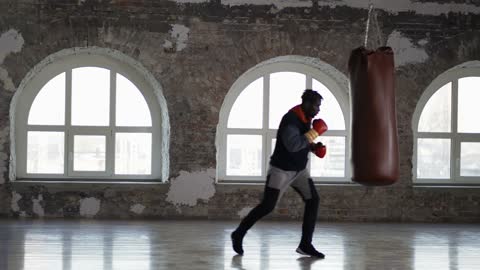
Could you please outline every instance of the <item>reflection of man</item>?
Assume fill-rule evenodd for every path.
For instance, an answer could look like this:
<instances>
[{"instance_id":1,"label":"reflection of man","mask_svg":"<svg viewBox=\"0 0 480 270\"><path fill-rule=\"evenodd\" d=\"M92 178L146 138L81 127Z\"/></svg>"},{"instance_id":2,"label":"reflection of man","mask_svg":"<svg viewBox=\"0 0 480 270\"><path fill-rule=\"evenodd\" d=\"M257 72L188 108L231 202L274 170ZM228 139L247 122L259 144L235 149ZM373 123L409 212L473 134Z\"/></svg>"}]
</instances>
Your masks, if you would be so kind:
<instances>
[{"instance_id":1,"label":"reflection of man","mask_svg":"<svg viewBox=\"0 0 480 270\"><path fill-rule=\"evenodd\" d=\"M301 254L324 259L324 254L317 251L311 244L317 216L319 198L308 171L306 167L310 150L320 157L325 157L326 147L321 143L315 144L313 140L327 130L327 126L323 120L318 119L311 122L320 109L322 96L313 90L307 89L302 96L302 103L293 108L283 116L278 129L275 149L270 161L270 165L262 201L242 220L238 227L231 235L233 248L236 253L242 255L244 251L242 245L243 239L249 229L260 219L272 211L278 200L288 187L292 186L296 192L300 194L305 203L305 208L302 227L302 238L296 251Z\"/></svg>"},{"instance_id":2,"label":"reflection of man","mask_svg":"<svg viewBox=\"0 0 480 270\"><path fill-rule=\"evenodd\" d=\"M245 270L245 269L242 264L242 256L238 255L236 255L232 257L231 266L232 268L240 270Z\"/></svg>"}]
</instances>

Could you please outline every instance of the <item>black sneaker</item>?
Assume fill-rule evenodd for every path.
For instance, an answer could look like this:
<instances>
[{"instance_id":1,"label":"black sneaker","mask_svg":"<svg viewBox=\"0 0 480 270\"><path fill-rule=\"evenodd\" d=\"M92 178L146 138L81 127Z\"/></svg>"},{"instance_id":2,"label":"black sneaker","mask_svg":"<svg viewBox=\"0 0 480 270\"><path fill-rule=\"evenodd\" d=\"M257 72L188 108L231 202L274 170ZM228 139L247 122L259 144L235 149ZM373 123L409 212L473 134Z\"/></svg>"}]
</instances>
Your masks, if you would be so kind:
<instances>
[{"instance_id":1,"label":"black sneaker","mask_svg":"<svg viewBox=\"0 0 480 270\"><path fill-rule=\"evenodd\" d=\"M236 231L235 231L231 233L231 237L233 249L237 254L242 255L243 255L244 251L242 245L243 240L243 236L239 233Z\"/></svg>"},{"instance_id":2,"label":"black sneaker","mask_svg":"<svg viewBox=\"0 0 480 270\"><path fill-rule=\"evenodd\" d=\"M310 245L299 245L299 246L296 250L296 252L303 255L307 255L313 257L319 258L321 259L325 258L325 255L314 248L313 245L309 244Z\"/></svg>"}]
</instances>

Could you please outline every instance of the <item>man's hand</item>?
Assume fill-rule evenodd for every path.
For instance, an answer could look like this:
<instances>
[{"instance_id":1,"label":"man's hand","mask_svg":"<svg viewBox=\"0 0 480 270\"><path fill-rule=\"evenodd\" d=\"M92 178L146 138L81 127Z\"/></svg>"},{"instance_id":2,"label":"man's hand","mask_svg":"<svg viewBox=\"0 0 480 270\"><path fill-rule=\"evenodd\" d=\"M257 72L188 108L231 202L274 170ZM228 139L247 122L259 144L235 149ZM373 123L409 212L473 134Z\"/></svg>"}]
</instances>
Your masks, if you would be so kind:
<instances>
[{"instance_id":1,"label":"man's hand","mask_svg":"<svg viewBox=\"0 0 480 270\"><path fill-rule=\"evenodd\" d=\"M309 143L313 143L316 138L321 135L326 131L328 130L328 127L324 120L320 119L315 119L312 124L312 129L305 133L305 135Z\"/></svg>"},{"instance_id":2,"label":"man's hand","mask_svg":"<svg viewBox=\"0 0 480 270\"><path fill-rule=\"evenodd\" d=\"M312 152L317 156L320 158L324 158L326 154L326 146L322 144L324 143L319 142L315 144L314 144Z\"/></svg>"},{"instance_id":3,"label":"man's hand","mask_svg":"<svg viewBox=\"0 0 480 270\"><path fill-rule=\"evenodd\" d=\"M314 130L316 130L319 136L321 135L328 130L328 126L327 125L324 121L323 119L315 119L312 124Z\"/></svg>"}]
</instances>

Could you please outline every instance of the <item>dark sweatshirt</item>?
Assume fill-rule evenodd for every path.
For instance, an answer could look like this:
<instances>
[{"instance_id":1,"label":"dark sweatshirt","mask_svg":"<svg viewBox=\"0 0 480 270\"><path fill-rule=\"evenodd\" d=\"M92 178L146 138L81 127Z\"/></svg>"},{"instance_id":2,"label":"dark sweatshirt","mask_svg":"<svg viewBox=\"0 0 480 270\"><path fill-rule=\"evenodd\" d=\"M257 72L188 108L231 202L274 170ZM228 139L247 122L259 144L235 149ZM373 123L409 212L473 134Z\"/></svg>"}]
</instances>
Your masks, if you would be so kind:
<instances>
[{"instance_id":1,"label":"dark sweatshirt","mask_svg":"<svg viewBox=\"0 0 480 270\"><path fill-rule=\"evenodd\" d=\"M306 168L306 166L310 149L309 143L304 135L310 128L311 123L303 123L300 119L293 111L290 111L284 115L280 123L277 133L277 138L275 148L270 160L271 165L286 171L300 171Z\"/></svg>"}]
</instances>

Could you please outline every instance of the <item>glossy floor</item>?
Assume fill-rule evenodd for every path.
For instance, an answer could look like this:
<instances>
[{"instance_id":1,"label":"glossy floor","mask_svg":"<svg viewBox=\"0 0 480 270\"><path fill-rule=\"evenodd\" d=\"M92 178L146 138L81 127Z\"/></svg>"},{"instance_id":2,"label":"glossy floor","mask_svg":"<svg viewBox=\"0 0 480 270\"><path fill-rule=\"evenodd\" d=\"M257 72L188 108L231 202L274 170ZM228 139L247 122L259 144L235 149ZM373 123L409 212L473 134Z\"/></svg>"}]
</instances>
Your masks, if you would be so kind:
<instances>
[{"instance_id":1,"label":"glossy floor","mask_svg":"<svg viewBox=\"0 0 480 270\"><path fill-rule=\"evenodd\" d=\"M52 270L62 269L77 270L112 269L117 270L191 269L324 269L328 270L399 269L421 269L438 270L449 269L476 270L480 269L480 224L413 224L359 223L317 223L314 243L318 249L326 254L325 260L316 260L298 255L295 251L300 235L301 224L297 222L259 222L248 234L244 241L245 256L236 256L232 250L229 234L238 223L233 221L158 221L30 220L0 220L0 270L22 269L27 270L39 269Z\"/></svg>"}]
</instances>

